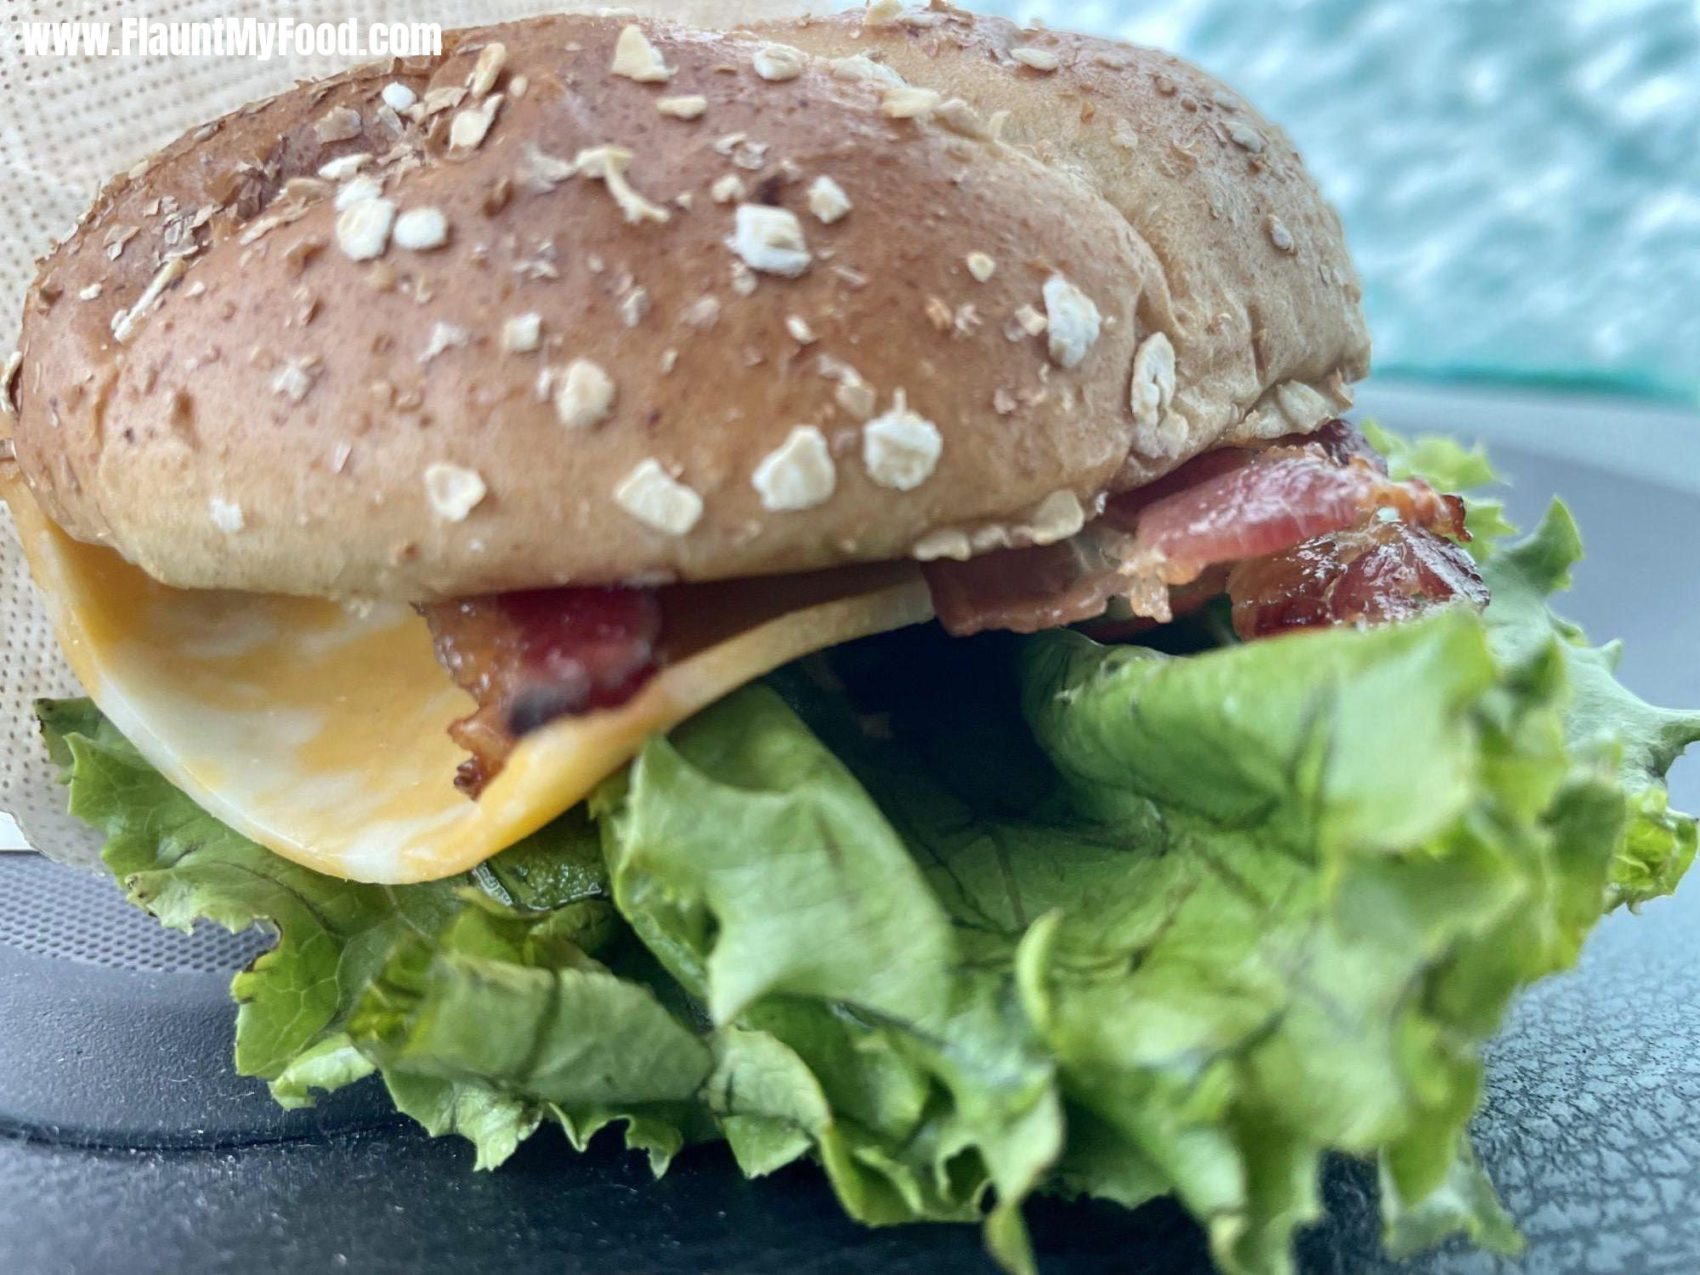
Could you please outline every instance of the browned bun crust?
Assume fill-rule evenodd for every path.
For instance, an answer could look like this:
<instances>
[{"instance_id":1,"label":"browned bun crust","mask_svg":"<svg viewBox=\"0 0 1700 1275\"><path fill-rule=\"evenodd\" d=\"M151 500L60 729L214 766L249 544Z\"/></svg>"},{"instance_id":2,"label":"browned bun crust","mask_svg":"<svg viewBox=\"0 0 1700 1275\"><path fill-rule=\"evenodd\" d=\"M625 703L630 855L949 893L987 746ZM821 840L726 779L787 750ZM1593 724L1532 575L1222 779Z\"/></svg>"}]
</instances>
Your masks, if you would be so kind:
<instances>
[{"instance_id":1,"label":"browned bun crust","mask_svg":"<svg viewBox=\"0 0 1700 1275\"><path fill-rule=\"evenodd\" d=\"M871 30L857 14L722 34L641 22L671 79L646 83L611 71L625 18L556 16L451 34L443 58L364 68L263 101L198 130L105 188L75 234L46 261L26 306L15 446L27 480L50 513L75 536L107 543L170 584L418 600L556 583L718 578L989 547L1064 534L1109 491L1139 484L1221 440L1310 428L1337 410L1368 361L1358 290L1337 223L1283 136L1197 70L1154 52L937 9ZM379 205L340 223L323 165L358 154L407 223L374 237ZM809 258L733 246L737 180L745 203L794 213ZM433 108L473 82L462 101L416 120L384 105L385 86L400 84ZM1162 340L1174 350L1174 393L1130 388L1162 365ZM706 98L698 119L663 114L660 100ZM540 316L540 347L526 346L524 315ZM480 142L478 120L467 118L502 98Z\"/></svg>"}]
</instances>

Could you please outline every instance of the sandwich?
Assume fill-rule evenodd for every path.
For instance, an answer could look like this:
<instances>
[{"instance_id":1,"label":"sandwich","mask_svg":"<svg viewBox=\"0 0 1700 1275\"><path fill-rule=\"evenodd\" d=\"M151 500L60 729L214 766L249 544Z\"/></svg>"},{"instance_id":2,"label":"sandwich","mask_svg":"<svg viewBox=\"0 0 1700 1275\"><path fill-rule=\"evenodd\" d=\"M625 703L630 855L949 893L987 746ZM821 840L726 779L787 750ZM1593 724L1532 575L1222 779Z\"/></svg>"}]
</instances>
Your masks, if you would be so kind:
<instances>
[{"instance_id":1,"label":"sandwich","mask_svg":"<svg viewBox=\"0 0 1700 1275\"><path fill-rule=\"evenodd\" d=\"M400 1110L495 1166L546 1124L578 1146L611 1125L659 1171L690 1145L721 1140L751 1177L809 1159L862 1222L975 1221L1006 1269L1033 1268L1020 1207L1036 1191L1138 1203L1172 1194L1199 1220L1223 1271L1286 1271L1294 1228L1317 1215L1320 1157L1337 1152L1373 1163L1393 1252L1459 1232L1501 1249L1516 1239L1467 1143L1487 1039L1519 987L1570 964L1602 913L1669 893L1695 853L1695 822L1669 809L1663 779L1700 717L1644 704L1549 603L1581 552L1562 504L1520 538L1489 496L1486 458L1443 438L1408 442L1346 419L1370 346L1340 225L1284 135L1230 90L1176 58L1110 41L878 0L863 12L713 31L616 15L547 17L448 34L442 56L361 67L215 119L113 181L39 269L8 375L0 487L83 698L36 707L75 814L105 834L104 862L130 898L169 925L271 926L276 944L236 977L236 1065L291 1106L376 1073Z\"/></svg>"}]
</instances>

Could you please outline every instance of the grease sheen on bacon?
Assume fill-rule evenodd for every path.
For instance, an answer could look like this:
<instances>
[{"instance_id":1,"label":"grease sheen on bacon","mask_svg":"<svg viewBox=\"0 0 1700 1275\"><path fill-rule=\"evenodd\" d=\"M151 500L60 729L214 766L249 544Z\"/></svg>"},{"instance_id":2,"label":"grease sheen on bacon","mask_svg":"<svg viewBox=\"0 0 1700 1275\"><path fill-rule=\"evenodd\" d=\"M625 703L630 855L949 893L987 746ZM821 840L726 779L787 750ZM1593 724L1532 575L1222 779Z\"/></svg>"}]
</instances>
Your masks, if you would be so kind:
<instances>
[{"instance_id":1,"label":"grease sheen on bacon","mask_svg":"<svg viewBox=\"0 0 1700 1275\"><path fill-rule=\"evenodd\" d=\"M1426 528L1392 520L1375 520L1361 527L1309 539L1282 553L1236 565L1226 581L1236 634L1248 640L1298 628L1385 623L1414 617L1433 607L1460 602L1482 608L1489 600L1488 590L1473 561L1458 544Z\"/></svg>"}]
</instances>

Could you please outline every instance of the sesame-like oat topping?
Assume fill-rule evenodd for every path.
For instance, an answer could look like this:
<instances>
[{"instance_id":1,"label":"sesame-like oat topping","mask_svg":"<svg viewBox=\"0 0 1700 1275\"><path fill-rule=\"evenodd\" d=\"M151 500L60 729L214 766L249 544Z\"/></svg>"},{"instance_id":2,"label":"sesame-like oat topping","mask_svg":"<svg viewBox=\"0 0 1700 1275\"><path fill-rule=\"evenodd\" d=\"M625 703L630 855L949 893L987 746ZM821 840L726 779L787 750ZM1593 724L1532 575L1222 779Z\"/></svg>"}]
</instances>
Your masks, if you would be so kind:
<instances>
[{"instance_id":1,"label":"sesame-like oat topping","mask_svg":"<svg viewBox=\"0 0 1700 1275\"><path fill-rule=\"evenodd\" d=\"M501 344L504 351L512 353L526 353L535 352L541 344L541 315L535 312L527 312L508 318L502 328Z\"/></svg>"},{"instance_id":2,"label":"sesame-like oat topping","mask_svg":"<svg viewBox=\"0 0 1700 1275\"><path fill-rule=\"evenodd\" d=\"M681 314L681 320L686 326L701 330L705 330L712 327L718 322L721 306L719 300L711 295L703 295L688 305Z\"/></svg>"},{"instance_id":3,"label":"sesame-like oat topping","mask_svg":"<svg viewBox=\"0 0 1700 1275\"><path fill-rule=\"evenodd\" d=\"M931 561L941 559L964 561L972 557L972 547L967 533L959 529L946 529L934 530L926 534L911 547L911 554L918 561Z\"/></svg>"},{"instance_id":4,"label":"sesame-like oat topping","mask_svg":"<svg viewBox=\"0 0 1700 1275\"><path fill-rule=\"evenodd\" d=\"M298 404L305 400L311 390L316 376L319 361L315 358L297 358L285 360L271 381L272 392Z\"/></svg>"},{"instance_id":5,"label":"sesame-like oat topping","mask_svg":"<svg viewBox=\"0 0 1700 1275\"><path fill-rule=\"evenodd\" d=\"M798 425L792 429L783 443L760 461L753 472L751 481L765 509L776 512L805 510L823 504L835 491L836 475L827 440L819 428L813 425Z\"/></svg>"},{"instance_id":6,"label":"sesame-like oat topping","mask_svg":"<svg viewBox=\"0 0 1700 1275\"><path fill-rule=\"evenodd\" d=\"M618 37L610 70L612 74L624 77L640 83L663 83L671 79L674 70L666 66L660 53L648 39L641 27L635 24L627 24L621 31Z\"/></svg>"},{"instance_id":7,"label":"sesame-like oat topping","mask_svg":"<svg viewBox=\"0 0 1700 1275\"><path fill-rule=\"evenodd\" d=\"M628 289L621 299L619 308L624 325L629 328L638 327L651 310L650 294L645 287L635 286Z\"/></svg>"},{"instance_id":8,"label":"sesame-like oat topping","mask_svg":"<svg viewBox=\"0 0 1700 1275\"><path fill-rule=\"evenodd\" d=\"M117 262L128 243L139 233L138 228L130 226L115 225L108 228L103 238L103 244L108 260Z\"/></svg>"},{"instance_id":9,"label":"sesame-like oat topping","mask_svg":"<svg viewBox=\"0 0 1700 1275\"><path fill-rule=\"evenodd\" d=\"M317 171L317 176L325 181L340 182L351 177L372 160L372 156L364 152L356 152L345 155L321 165Z\"/></svg>"},{"instance_id":10,"label":"sesame-like oat topping","mask_svg":"<svg viewBox=\"0 0 1700 1275\"><path fill-rule=\"evenodd\" d=\"M436 514L446 521L456 523L464 521L475 507L483 501L488 491L485 481L476 470L445 462L435 462L425 467L424 483L429 503Z\"/></svg>"},{"instance_id":11,"label":"sesame-like oat topping","mask_svg":"<svg viewBox=\"0 0 1700 1275\"><path fill-rule=\"evenodd\" d=\"M692 121L701 118L706 111L708 103L707 98L701 95L683 95L657 98L656 109L662 115L685 121Z\"/></svg>"},{"instance_id":12,"label":"sesame-like oat topping","mask_svg":"<svg viewBox=\"0 0 1700 1275\"><path fill-rule=\"evenodd\" d=\"M240 504L215 496L209 499L209 516L216 529L228 535L234 535L244 530L246 523L244 513Z\"/></svg>"},{"instance_id":13,"label":"sesame-like oat topping","mask_svg":"<svg viewBox=\"0 0 1700 1275\"><path fill-rule=\"evenodd\" d=\"M1133 363L1130 393L1130 407L1136 424L1143 435L1151 435L1158 427L1164 415L1168 413L1175 393L1176 363L1173 347L1165 333L1157 332L1147 336L1137 349Z\"/></svg>"},{"instance_id":14,"label":"sesame-like oat topping","mask_svg":"<svg viewBox=\"0 0 1700 1275\"><path fill-rule=\"evenodd\" d=\"M889 28L897 25L902 12L901 0L868 0L864 13L862 26L869 29Z\"/></svg>"},{"instance_id":15,"label":"sesame-like oat topping","mask_svg":"<svg viewBox=\"0 0 1700 1275\"><path fill-rule=\"evenodd\" d=\"M646 221L664 223L670 220L671 214L664 208L649 201L632 188L625 176L633 157L633 152L617 146L604 145L580 151L574 162L575 168L586 177L603 181L621 209L627 223L636 225Z\"/></svg>"},{"instance_id":16,"label":"sesame-like oat topping","mask_svg":"<svg viewBox=\"0 0 1700 1275\"><path fill-rule=\"evenodd\" d=\"M1048 318L1030 304L1024 304L1014 311L1012 328L1006 334L1013 340L1042 335L1048 329Z\"/></svg>"},{"instance_id":17,"label":"sesame-like oat topping","mask_svg":"<svg viewBox=\"0 0 1700 1275\"><path fill-rule=\"evenodd\" d=\"M1239 118L1232 118L1225 122L1225 129L1229 137L1234 143L1252 154L1261 154L1266 146L1265 140L1258 130Z\"/></svg>"},{"instance_id":18,"label":"sesame-like oat topping","mask_svg":"<svg viewBox=\"0 0 1700 1275\"><path fill-rule=\"evenodd\" d=\"M1085 524L1085 511L1075 493L1063 488L1046 497L1034 510L1029 524L1025 529L1026 537L1032 544L1044 546L1067 539L1080 531Z\"/></svg>"},{"instance_id":19,"label":"sesame-like oat topping","mask_svg":"<svg viewBox=\"0 0 1700 1275\"><path fill-rule=\"evenodd\" d=\"M852 211L853 205L841 186L829 176L821 175L811 184L807 196L808 205L814 216L824 224L833 224Z\"/></svg>"},{"instance_id":20,"label":"sesame-like oat topping","mask_svg":"<svg viewBox=\"0 0 1700 1275\"><path fill-rule=\"evenodd\" d=\"M754 69L762 79L772 82L780 82L799 78L806 66L809 57L802 51L791 46L771 42L758 50L753 59Z\"/></svg>"},{"instance_id":21,"label":"sesame-like oat topping","mask_svg":"<svg viewBox=\"0 0 1700 1275\"><path fill-rule=\"evenodd\" d=\"M614 381L598 364L585 359L575 359L554 377L553 400L557 415L562 424L575 429L591 427L604 421L611 414L617 391Z\"/></svg>"},{"instance_id":22,"label":"sesame-like oat topping","mask_svg":"<svg viewBox=\"0 0 1700 1275\"><path fill-rule=\"evenodd\" d=\"M795 214L786 209L745 203L736 208L734 234L725 243L753 270L796 278L807 271L813 258L807 247L801 224Z\"/></svg>"},{"instance_id":23,"label":"sesame-like oat topping","mask_svg":"<svg viewBox=\"0 0 1700 1275\"><path fill-rule=\"evenodd\" d=\"M992 138L992 129L978 111L962 98L950 98L940 103L935 112L935 116L939 123L959 135L978 140L986 140Z\"/></svg>"},{"instance_id":24,"label":"sesame-like oat topping","mask_svg":"<svg viewBox=\"0 0 1700 1275\"><path fill-rule=\"evenodd\" d=\"M448 223L445 215L439 208L426 207L409 210L400 214L395 221L392 234L394 243L401 248L417 251L427 251L441 247L447 243L449 235Z\"/></svg>"},{"instance_id":25,"label":"sesame-like oat topping","mask_svg":"<svg viewBox=\"0 0 1700 1275\"><path fill-rule=\"evenodd\" d=\"M505 45L499 42L492 42L484 47L480 52L468 81L469 94L475 99L483 98L494 86L507 60L507 50Z\"/></svg>"},{"instance_id":26,"label":"sesame-like oat topping","mask_svg":"<svg viewBox=\"0 0 1700 1275\"><path fill-rule=\"evenodd\" d=\"M1043 291L1046 309L1049 354L1053 361L1064 368L1075 368L1082 362L1099 337L1102 326L1102 318L1097 306L1081 289L1064 276L1057 274L1047 279Z\"/></svg>"},{"instance_id":27,"label":"sesame-like oat topping","mask_svg":"<svg viewBox=\"0 0 1700 1275\"><path fill-rule=\"evenodd\" d=\"M452 151L468 151L480 146L488 134L503 100L503 94L493 94L481 100L478 106L457 112L451 122L449 134L449 146Z\"/></svg>"},{"instance_id":28,"label":"sesame-like oat topping","mask_svg":"<svg viewBox=\"0 0 1700 1275\"><path fill-rule=\"evenodd\" d=\"M648 457L639 463L617 486L614 493L615 502L629 514L646 525L667 535L678 536L688 533L700 519L703 509L703 499L693 490L667 473L658 460Z\"/></svg>"},{"instance_id":29,"label":"sesame-like oat topping","mask_svg":"<svg viewBox=\"0 0 1700 1275\"><path fill-rule=\"evenodd\" d=\"M889 118L929 121L942 101L942 95L935 90L906 86L887 88L882 97L881 112Z\"/></svg>"},{"instance_id":30,"label":"sesame-like oat topping","mask_svg":"<svg viewBox=\"0 0 1700 1275\"><path fill-rule=\"evenodd\" d=\"M893 406L885 413L869 421L863 428L863 458L870 477L878 486L908 492L921 485L933 473L942 452L942 438L935 424L909 409L904 391L898 390L894 396Z\"/></svg>"},{"instance_id":31,"label":"sesame-like oat topping","mask_svg":"<svg viewBox=\"0 0 1700 1275\"><path fill-rule=\"evenodd\" d=\"M121 343L127 342L139 320L158 303L164 292L186 273L187 267L184 257L174 257L166 262L155 274L146 288L134 304L126 310L122 309L113 315L111 322L111 330L115 339Z\"/></svg>"},{"instance_id":32,"label":"sesame-like oat topping","mask_svg":"<svg viewBox=\"0 0 1700 1275\"><path fill-rule=\"evenodd\" d=\"M844 411L855 420L866 422L873 417L877 409L877 396L873 387L853 374L841 380L834 392L834 401Z\"/></svg>"},{"instance_id":33,"label":"sesame-like oat topping","mask_svg":"<svg viewBox=\"0 0 1700 1275\"><path fill-rule=\"evenodd\" d=\"M334 198L335 211L342 212L359 203L380 198L383 190L381 181L373 176L361 174L353 177L339 187Z\"/></svg>"},{"instance_id":34,"label":"sesame-like oat topping","mask_svg":"<svg viewBox=\"0 0 1700 1275\"><path fill-rule=\"evenodd\" d=\"M338 106L330 110L313 124L315 137L322 146L351 139L361 134L361 120L358 112L347 106Z\"/></svg>"},{"instance_id":35,"label":"sesame-like oat topping","mask_svg":"<svg viewBox=\"0 0 1700 1275\"><path fill-rule=\"evenodd\" d=\"M1042 73L1050 73L1056 71L1060 64L1057 55L1049 50L1028 46L1020 46L1010 50L1011 57L1026 67Z\"/></svg>"},{"instance_id":36,"label":"sesame-like oat topping","mask_svg":"<svg viewBox=\"0 0 1700 1275\"><path fill-rule=\"evenodd\" d=\"M440 320L433 323L427 345L420 355L418 361L422 364L427 364L440 355L452 349L465 347L470 341L471 333L463 326Z\"/></svg>"},{"instance_id":37,"label":"sesame-like oat topping","mask_svg":"<svg viewBox=\"0 0 1700 1275\"><path fill-rule=\"evenodd\" d=\"M849 82L874 82L890 87L903 87L907 83L896 70L865 55L858 55L833 59L827 63L833 78Z\"/></svg>"},{"instance_id":38,"label":"sesame-like oat topping","mask_svg":"<svg viewBox=\"0 0 1700 1275\"><path fill-rule=\"evenodd\" d=\"M521 187L529 193L538 194L547 193L576 174L577 170L572 162L541 150L535 143L528 141L522 146L521 161L518 175Z\"/></svg>"}]
</instances>

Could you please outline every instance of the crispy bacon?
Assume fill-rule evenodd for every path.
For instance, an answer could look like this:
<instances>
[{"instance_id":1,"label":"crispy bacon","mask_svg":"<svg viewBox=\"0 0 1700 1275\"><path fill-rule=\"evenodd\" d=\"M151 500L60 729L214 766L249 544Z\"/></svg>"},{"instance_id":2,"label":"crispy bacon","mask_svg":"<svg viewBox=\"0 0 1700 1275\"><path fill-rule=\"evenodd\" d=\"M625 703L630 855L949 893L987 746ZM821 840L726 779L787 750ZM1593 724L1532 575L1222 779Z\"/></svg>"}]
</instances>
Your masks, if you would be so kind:
<instances>
[{"instance_id":1,"label":"crispy bacon","mask_svg":"<svg viewBox=\"0 0 1700 1275\"><path fill-rule=\"evenodd\" d=\"M1248 640L1298 628L1384 623L1413 617L1433 607L1460 602L1481 608L1489 602L1489 592L1472 559L1457 544L1425 528L1397 521L1373 520L1359 528L1312 538L1283 553L1241 563L1229 574L1226 591L1232 602L1235 633Z\"/></svg>"},{"instance_id":2,"label":"crispy bacon","mask_svg":"<svg viewBox=\"0 0 1700 1275\"><path fill-rule=\"evenodd\" d=\"M1100 519L1070 539L1049 545L999 551L959 562L933 561L924 566L936 616L949 632L960 635L993 628L1028 633L1075 623L1101 615L1112 598L1126 593L1136 584L1119 571L1131 552L1133 537Z\"/></svg>"},{"instance_id":3,"label":"crispy bacon","mask_svg":"<svg viewBox=\"0 0 1700 1275\"><path fill-rule=\"evenodd\" d=\"M1237 633L1249 639L1300 627L1384 622L1447 603L1486 604L1487 588L1455 541L1466 540L1463 502L1418 481L1395 482L1356 429L1335 420L1310 435L1206 453L1145 488L1114 498L1101 516L1064 543L999 551L961 562L939 561L924 565L937 617L953 635L996 629L1037 632L1109 615L1099 633L1127 636L1227 593ZM902 564L877 564L792 576L646 589L568 588L511 593L426 606L440 661L479 706L450 730L470 755L456 783L474 796L494 776L519 737L558 717L625 704L658 670L766 619L870 586Z\"/></svg>"},{"instance_id":4,"label":"crispy bacon","mask_svg":"<svg viewBox=\"0 0 1700 1275\"><path fill-rule=\"evenodd\" d=\"M1201 455L1159 482L1111 500L1102 518L1067 544L1003 551L964 562L930 562L926 572L941 623L958 636L996 627L1030 631L1093 618L1103 612L1112 597L1126 598L1134 614L1166 622L1171 617L1170 592L1199 581L1210 569L1282 553L1315 538L1349 530L1385 509L1400 521L1459 539L1467 539L1461 499L1442 495L1420 480L1394 482L1354 428L1332 421L1315 435L1283 439L1260 448L1232 448Z\"/></svg>"},{"instance_id":5,"label":"crispy bacon","mask_svg":"<svg viewBox=\"0 0 1700 1275\"><path fill-rule=\"evenodd\" d=\"M559 716L623 704L657 671L662 612L655 591L624 588L562 588L517 592L445 602L423 608L441 662L458 685L474 697L479 708L450 727L450 735L472 755L457 775L457 787L475 796L493 776L517 738Z\"/></svg>"},{"instance_id":6,"label":"crispy bacon","mask_svg":"<svg viewBox=\"0 0 1700 1275\"><path fill-rule=\"evenodd\" d=\"M621 706L641 691L656 673L772 620L830 602L914 583L913 563L870 563L811 573L662 586L654 589L568 587L491 595L438 603L422 608L433 634L439 661L478 704L476 711L452 725L450 735L472 755L462 767L456 784L474 797L495 776L521 737L561 717Z\"/></svg>"},{"instance_id":7,"label":"crispy bacon","mask_svg":"<svg viewBox=\"0 0 1700 1275\"><path fill-rule=\"evenodd\" d=\"M1135 538L1130 564L1137 569L1147 565L1168 585L1188 583L1208 566L1266 556L1313 537L1347 529L1378 509L1394 509L1403 522L1462 531L1454 507L1424 482L1397 483L1356 457L1341 466L1308 449L1272 448L1236 467L1136 511L1131 517ZM1112 524L1126 519L1113 501L1105 516Z\"/></svg>"}]
</instances>

